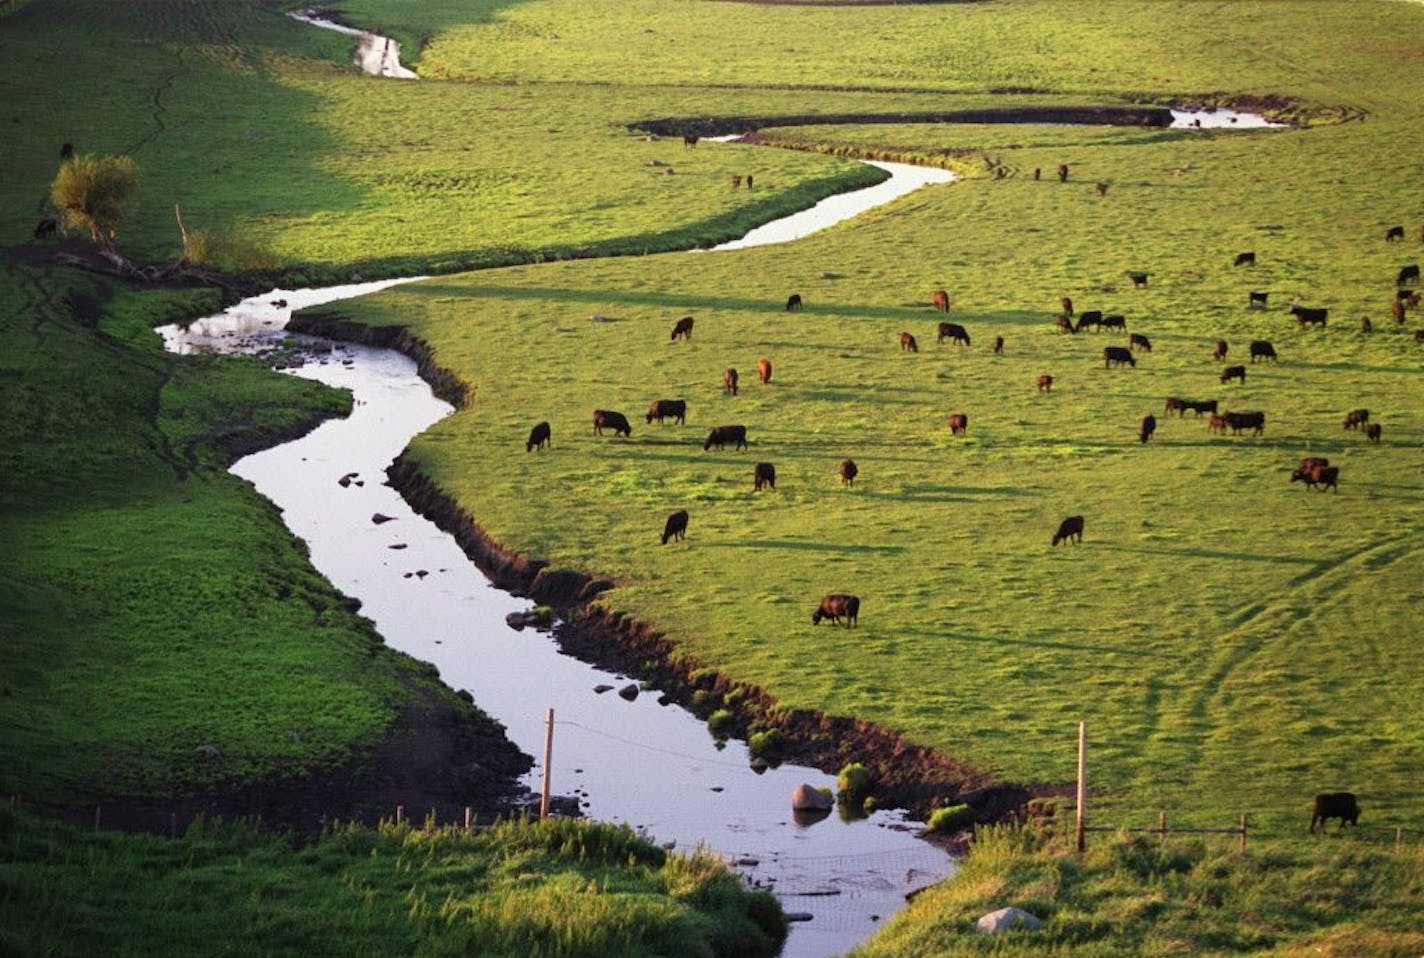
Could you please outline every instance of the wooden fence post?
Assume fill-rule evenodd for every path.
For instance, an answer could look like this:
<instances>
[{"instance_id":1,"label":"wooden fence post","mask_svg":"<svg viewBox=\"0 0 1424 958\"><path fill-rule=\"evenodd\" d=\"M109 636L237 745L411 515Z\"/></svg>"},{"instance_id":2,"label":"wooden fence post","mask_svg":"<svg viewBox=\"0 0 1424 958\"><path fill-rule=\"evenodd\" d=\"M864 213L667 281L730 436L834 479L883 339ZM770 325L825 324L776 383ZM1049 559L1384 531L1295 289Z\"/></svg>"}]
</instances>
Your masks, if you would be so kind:
<instances>
[{"instance_id":1,"label":"wooden fence post","mask_svg":"<svg viewBox=\"0 0 1424 958\"><path fill-rule=\"evenodd\" d=\"M1167 814L1165 810L1159 810L1159 817L1158 828L1160 840L1164 842L1168 831L1167 822Z\"/></svg>"},{"instance_id":2,"label":"wooden fence post","mask_svg":"<svg viewBox=\"0 0 1424 958\"><path fill-rule=\"evenodd\" d=\"M473 831L472 806L464 806L464 830L468 833Z\"/></svg>"},{"instance_id":3,"label":"wooden fence post","mask_svg":"<svg viewBox=\"0 0 1424 958\"><path fill-rule=\"evenodd\" d=\"M1247 814L1243 812L1240 817L1240 839L1239 850L1244 853L1247 847Z\"/></svg>"},{"instance_id":4,"label":"wooden fence post","mask_svg":"<svg viewBox=\"0 0 1424 958\"><path fill-rule=\"evenodd\" d=\"M545 821L548 816L550 793L550 787L554 721L554 708L548 708L546 719L546 735L540 809L540 820Z\"/></svg>"},{"instance_id":5,"label":"wooden fence post","mask_svg":"<svg viewBox=\"0 0 1424 958\"><path fill-rule=\"evenodd\" d=\"M1080 721L1078 739L1077 796L1076 825L1076 849L1081 854L1085 849L1086 803L1086 721Z\"/></svg>"},{"instance_id":6,"label":"wooden fence post","mask_svg":"<svg viewBox=\"0 0 1424 958\"><path fill-rule=\"evenodd\" d=\"M403 805L397 805L395 811L395 824L399 825L403 822L404 816L404 809Z\"/></svg>"}]
</instances>

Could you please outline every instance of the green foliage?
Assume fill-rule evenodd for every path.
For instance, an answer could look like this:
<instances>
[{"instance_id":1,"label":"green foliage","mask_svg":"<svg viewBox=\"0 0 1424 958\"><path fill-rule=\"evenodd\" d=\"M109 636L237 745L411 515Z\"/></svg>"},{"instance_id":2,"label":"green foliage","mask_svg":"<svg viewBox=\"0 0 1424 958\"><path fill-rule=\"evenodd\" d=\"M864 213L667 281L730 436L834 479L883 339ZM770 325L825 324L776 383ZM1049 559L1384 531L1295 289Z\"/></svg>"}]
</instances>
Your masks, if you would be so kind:
<instances>
[{"instance_id":1,"label":"green foliage","mask_svg":"<svg viewBox=\"0 0 1424 958\"><path fill-rule=\"evenodd\" d=\"M724 738L731 734L735 727L736 717L734 713L726 709L717 709L709 717L707 721L708 729L715 737Z\"/></svg>"},{"instance_id":2,"label":"green foliage","mask_svg":"<svg viewBox=\"0 0 1424 958\"><path fill-rule=\"evenodd\" d=\"M974 818L973 812L969 805L958 804L936 809L931 813L927 826L931 832L954 832L973 824Z\"/></svg>"},{"instance_id":3,"label":"green foliage","mask_svg":"<svg viewBox=\"0 0 1424 958\"><path fill-rule=\"evenodd\" d=\"M190 231L186 257L193 263L214 267L228 272L243 272L261 270L277 270L284 262L273 252L258 242L234 235L206 230Z\"/></svg>"},{"instance_id":4,"label":"green foliage","mask_svg":"<svg viewBox=\"0 0 1424 958\"><path fill-rule=\"evenodd\" d=\"M837 775L837 788L844 800L850 805L859 805L861 801L869 792L873 784L873 779L869 769L859 763L851 763L844 766Z\"/></svg>"},{"instance_id":5,"label":"green foliage","mask_svg":"<svg viewBox=\"0 0 1424 958\"><path fill-rule=\"evenodd\" d=\"M139 167L131 157L121 156L77 154L61 164L50 188L50 202L69 227L87 230L94 242L108 249L112 248L119 228L137 204Z\"/></svg>"},{"instance_id":6,"label":"green foliage","mask_svg":"<svg viewBox=\"0 0 1424 958\"><path fill-rule=\"evenodd\" d=\"M774 757L785 744L785 737L778 729L772 728L753 732L748 738L748 748L751 755L762 757Z\"/></svg>"}]
</instances>

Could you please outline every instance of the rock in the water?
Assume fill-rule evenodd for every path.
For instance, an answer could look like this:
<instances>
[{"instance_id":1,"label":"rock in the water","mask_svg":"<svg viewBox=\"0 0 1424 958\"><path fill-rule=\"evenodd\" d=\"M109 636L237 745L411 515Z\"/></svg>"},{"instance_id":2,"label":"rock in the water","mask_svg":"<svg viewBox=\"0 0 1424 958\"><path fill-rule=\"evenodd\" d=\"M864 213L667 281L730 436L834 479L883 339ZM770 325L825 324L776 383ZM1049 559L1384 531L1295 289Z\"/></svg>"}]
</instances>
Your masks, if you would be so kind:
<instances>
[{"instance_id":1,"label":"rock in the water","mask_svg":"<svg viewBox=\"0 0 1424 958\"><path fill-rule=\"evenodd\" d=\"M828 811L834 807L834 799L823 792L808 784L803 783L797 786L793 792L792 801L793 810L816 811Z\"/></svg>"},{"instance_id":2,"label":"rock in the water","mask_svg":"<svg viewBox=\"0 0 1424 958\"><path fill-rule=\"evenodd\" d=\"M508 626L518 631L522 631L526 624L525 619L526 613L519 611L508 613L506 617L506 622Z\"/></svg>"},{"instance_id":3,"label":"rock in the water","mask_svg":"<svg viewBox=\"0 0 1424 958\"><path fill-rule=\"evenodd\" d=\"M637 685L631 683L618 690L618 694L627 701L633 701L639 696L639 689Z\"/></svg>"},{"instance_id":4,"label":"rock in the water","mask_svg":"<svg viewBox=\"0 0 1424 958\"><path fill-rule=\"evenodd\" d=\"M1007 907L987 914L979 918L975 924L976 931L985 934L996 934L1017 929L1036 930L1042 927L1043 921L1030 913L1016 907Z\"/></svg>"},{"instance_id":5,"label":"rock in the water","mask_svg":"<svg viewBox=\"0 0 1424 958\"><path fill-rule=\"evenodd\" d=\"M603 684L599 684L594 687L593 690L596 694L602 694L613 689L613 685Z\"/></svg>"},{"instance_id":6,"label":"rock in the water","mask_svg":"<svg viewBox=\"0 0 1424 958\"><path fill-rule=\"evenodd\" d=\"M787 922L807 922L812 921L814 916L810 913L802 912L787 912L783 915Z\"/></svg>"},{"instance_id":7,"label":"rock in the water","mask_svg":"<svg viewBox=\"0 0 1424 958\"><path fill-rule=\"evenodd\" d=\"M379 525L390 521L394 521L395 517L391 517L380 513L375 513L372 517L372 523Z\"/></svg>"}]
</instances>

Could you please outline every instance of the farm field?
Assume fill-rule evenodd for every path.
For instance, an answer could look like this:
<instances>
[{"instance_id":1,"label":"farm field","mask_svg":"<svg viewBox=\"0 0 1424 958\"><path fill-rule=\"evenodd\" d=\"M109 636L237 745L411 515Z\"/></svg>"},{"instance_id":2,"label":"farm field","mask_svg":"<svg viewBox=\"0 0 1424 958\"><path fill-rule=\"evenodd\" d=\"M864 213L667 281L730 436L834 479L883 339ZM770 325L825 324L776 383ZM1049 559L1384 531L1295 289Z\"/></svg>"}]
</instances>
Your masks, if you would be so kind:
<instances>
[{"instance_id":1,"label":"farm field","mask_svg":"<svg viewBox=\"0 0 1424 958\"><path fill-rule=\"evenodd\" d=\"M769 692L780 705L870 720L1003 780L1052 787L1071 778L1076 721L1090 722L1096 822L1146 825L1165 807L1178 825L1222 826L1249 811L1258 840L1283 843L1257 864L1307 869L1318 840L1342 869L1376 873L1398 827L1420 834L1424 469L1423 317L1388 318L1398 269L1423 258L1419 192L1424 8L1404 3L1101 3L1088 8L1023 0L855 8L766 4L348 0L340 14L402 39L425 80L404 84L355 76L343 40L285 19L282 4L168 0L115 4L27 0L0 15L7 176L0 179L0 312L8 337L0 416L0 628L4 633L0 749L5 789L45 802L176 795L330 769L388 739L403 707L449 697L422 668L388 652L312 571L268 507L221 470L232 454L344 409L344 397L238 365L164 356L147 327L213 308L215 292L137 292L57 268L31 236L63 141L84 152L132 154L142 170L142 202L118 240L135 260L170 261L180 251L172 206L215 239L214 267L294 284L427 272L446 274L341 308L361 323L408 325L473 392L468 406L417 440L407 455L510 550L617 580L603 602L666 633L686 658ZM649 139L629 127L643 120L1166 102L1261 104L1295 126L1266 132L891 123L762 128L763 147ZM966 175L802 242L734 253L688 252L876 176L851 158L873 155L935 163ZM1129 369L1104 369L1102 349L1125 335L1054 331L1060 297L1124 317L1154 348ZM1213 435L1203 419L1165 415L1168 395L1267 413L1263 437ZM1313 793L1355 790L1365 811L1354 834L1304 835ZM1285 918L1268 937L1201 938L1198 947L1269 949L1352 914L1347 907ZM809 623L819 596L854 591L865 601L855 631ZM877 953L909 953L966 923L957 910L926 937L923 912ZM1340 466L1339 493L1307 490L1288 475L1307 453ZM943 288L972 344L936 344L931 292ZM623 410L635 425L631 440L589 435L593 408ZM688 400L687 426L644 424L642 410L659 397ZM746 423L750 450L702 451L709 427ZM1162 868L1107 857L1107 882L1161 882ZM1053 884L1036 865L1003 886L1028 903ZM687 542L657 545L664 517L680 507L692 513ZM7 861L25 861L20 847L44 826L6 818ZM1292 301L1331 310L1326 328L1300 328L1285 310ZM1384 429L1378 446L1340 424L1360 406ZM1060 518L1086 516L1082 545L1049 546ZM1222 384L1210 348L1222 338L1246 382ZM219 769L193 760L193 743L220 740L233 760ZM551 421L553 449L525 454L529 426ZM774 461L778 489L753 494L751 469ZM1157 906L1132 900L1111 920L1151 922ZM1250 364L1250 340L1271 340L1280 362ZM834 467L849 455L861 469L854 489L841 488ZM696 316L691 342L668 342L673 322ZM721 372L740 369L741 395L723 395ZM1165 871L1226 867L1207 854ZM1263 885L1262 899L1297 895L1301 886ZM948 435L952 412L969 414L967 436ZM1249 290L1270 291L1266 310L1246 309ZM1391 895L1371 883L1361 916ZM1151 412L1158 432L1139 443L1138 421ZM754 377L761 356L776 365L768 386ZM727 185L754 171L756 191Z\"/></svg>"}]
</instances>

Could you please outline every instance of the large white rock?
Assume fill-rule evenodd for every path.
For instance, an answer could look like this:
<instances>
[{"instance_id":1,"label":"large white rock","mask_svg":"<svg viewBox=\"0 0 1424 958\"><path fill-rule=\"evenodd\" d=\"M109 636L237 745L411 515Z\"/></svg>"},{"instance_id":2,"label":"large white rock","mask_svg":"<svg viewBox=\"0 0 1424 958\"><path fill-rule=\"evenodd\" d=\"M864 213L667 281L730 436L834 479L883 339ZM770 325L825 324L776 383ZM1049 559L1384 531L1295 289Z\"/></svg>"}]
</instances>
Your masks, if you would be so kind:
<instances>
[{"instance_id":1,"label":"large white rock","mask_svg":"<svg viewBox=\"0 0 1424 958\"><path fill-rule=\"evenodd\" d=\"M1036 930L1042 927L1042 920L1024 910L1014 907L1007 907L984 915L976 921L975 928L979 933L994 934L1017 929Z\"/></svg>"}]
</instances>

